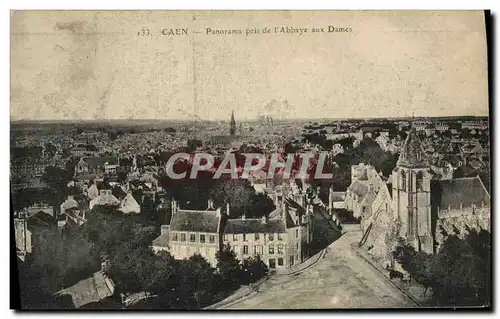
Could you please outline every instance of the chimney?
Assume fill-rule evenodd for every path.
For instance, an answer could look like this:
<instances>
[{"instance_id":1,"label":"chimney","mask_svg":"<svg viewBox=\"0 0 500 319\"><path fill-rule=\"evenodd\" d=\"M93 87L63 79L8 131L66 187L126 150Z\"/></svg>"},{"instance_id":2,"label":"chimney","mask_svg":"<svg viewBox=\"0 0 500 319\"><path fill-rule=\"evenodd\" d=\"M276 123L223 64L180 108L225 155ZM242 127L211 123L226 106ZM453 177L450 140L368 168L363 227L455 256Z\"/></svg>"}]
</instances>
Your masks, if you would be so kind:
<instances>
[{"instance_id":1,"label":"chimney","mask_svg":"<svg viewBox=\"0 0 500 319\"><path fill-rule=\"evenodd\" d=\"M268 222L268 216L266 215L264 216L262 216L261 221L264 225L265 224Z\"/></svg>"},{"instance_id":2,"label":"chimney","mask_svg":"<svg viewBox=\"0 0 500 319\"><path fill-rule=\"evenodd\" d=\"M177 201L176 203L175 199L172 198L171 204L172 216L176 213L177 209Z\"/></svg>"},{"instance_id":3,"label":"chimney","mask_svg":"<svg viewBox=\"0 0 500 319\"><path fill-rule=\"evenodd\" d=\"M207 205L207 209L209 210L214 209L214 203L212 199L208 199Z\"/></svg>"},{"instance_id":4,"label":"chimney","mask_svg":"<svg viewBox=\"0 0 500 319\"><path fill-rule=\"evenodd\" d=\"M241 220L245 220L246 218L245 214L244 213L241 217Z\"/></svg>"},{"instance_id":5,"label":"chimney","mask_svg":"<svg viewBox=\"0 0 500 319\"><path fill-rule=\"evenodd\" d=\"M67 200L69 201L70 200L74 200L74 196L72 195L68 195Z\"/></svg>"},{"instance_id":6,"label":"chimney","mask_svg":"<svg viewBox=\"0 0 500 319\"><path fill-rule=\"evenodd\" d=\"M227 216L230 216L230 206L228 202L226 205L226 212Z\"/></svg>"}]
</instances>

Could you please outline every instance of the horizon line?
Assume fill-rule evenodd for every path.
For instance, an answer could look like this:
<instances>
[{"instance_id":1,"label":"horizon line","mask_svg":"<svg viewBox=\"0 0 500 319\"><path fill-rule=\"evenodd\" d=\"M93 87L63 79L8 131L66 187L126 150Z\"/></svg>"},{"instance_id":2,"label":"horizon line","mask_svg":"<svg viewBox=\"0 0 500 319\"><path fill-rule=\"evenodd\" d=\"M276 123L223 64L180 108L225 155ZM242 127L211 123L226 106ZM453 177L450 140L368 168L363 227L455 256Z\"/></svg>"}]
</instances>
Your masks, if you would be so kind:
<instances>
[{"instance_id":1,"label":"horizon line","mask_svg":"<svg viewBox=\"0 0 500 319\"><path fill-rule=\"evenodd\" d=\"M380 117L369 117L331 118L326 117L310 118L298 118L276 119L270 116L275 122L292 121L328 121L332 120L336 121L345 120L373 120L396 119L400 119L441 118L457 118L466 117L485 118L489 118L489 114L485 115L454 115L432 116L402 116ZM16 120L10 119L11 124L17 123L36 122L72 122L70 121L79 122L102 122L125 121L147 121L151 122L153 121L160 122L165 121L198 122L207 122L230 121L225 119L179 119L124 119L116 118L114 119L14 119ZM261 118L239 119L240 122L249 121L259 121Z\"/></svg>"}]
</instances>

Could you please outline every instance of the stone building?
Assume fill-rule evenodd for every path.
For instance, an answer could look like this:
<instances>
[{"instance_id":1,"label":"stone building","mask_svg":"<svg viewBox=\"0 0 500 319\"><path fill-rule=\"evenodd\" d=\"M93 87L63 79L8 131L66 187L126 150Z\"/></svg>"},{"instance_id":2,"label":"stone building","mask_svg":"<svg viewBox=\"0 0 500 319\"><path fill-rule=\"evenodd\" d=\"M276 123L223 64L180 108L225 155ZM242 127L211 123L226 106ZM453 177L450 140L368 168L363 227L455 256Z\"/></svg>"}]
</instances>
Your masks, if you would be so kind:
<instances>
[{"instance_id":1,"label":"stone building","mask_svg":"<svg viewBox=\"0 0 500 319\"><path fill-rule=\"evenodd\" d=\"M162 225L161 235L152 242L152 249L156 252L163 250L169 251L174 258L181 260L199 254L207 260L212 266L216 267L216 253L220 250L222 225L223 220L220 208L216 210L187 210L179 208L177 203L174 199L172 202L172 215L170 225Z\"/></svg>"},{"instance_id":2,"label":"stone building","mask_svg":"<svg viewBox=\"0 0 500 319\"><path fill-rule=\"evenodd\" d=\"M243 216L238 219L229 219L224 229L223 244L225 245L229 244L240 261L252 257L259 256L262 261L271 269L289 268L306 260L309 256L309 245L312 239L312 231L310 215L312 207L308 205L306 210L290 197L284 195L277 198L277 208L266 217L248 219Z\"/></svg>"},{"instance_id":3,"label":"stone building","mask_svg":"<svg viewBox=\"0 0 500 319\"><path fill-rule=\"evenodd\" d=\"M355 200L361 204L346 207L361 210L362 221L361 225L364 235L359 245L364 244L371 248L372 254L384 259L390 259L390 252L398 237L403 238L418 250L430 253L435 253L445 239L447 235L456 234L460 236L467 232L467 228L479 230L484 229L490 231L490 195L479 177L460 178L444 180L433 179L433 173L423 151L421 144L414 128L408 135L395 168L390 178L385 182L367 168L357 172L351 186L347 193L356 195ZM360 183L380 186L372 188L375 193L374 199L367 200L368 189L367 185L359 193ZM365 207L360 203L371 204Z\"/></svg>"}]
</instances>

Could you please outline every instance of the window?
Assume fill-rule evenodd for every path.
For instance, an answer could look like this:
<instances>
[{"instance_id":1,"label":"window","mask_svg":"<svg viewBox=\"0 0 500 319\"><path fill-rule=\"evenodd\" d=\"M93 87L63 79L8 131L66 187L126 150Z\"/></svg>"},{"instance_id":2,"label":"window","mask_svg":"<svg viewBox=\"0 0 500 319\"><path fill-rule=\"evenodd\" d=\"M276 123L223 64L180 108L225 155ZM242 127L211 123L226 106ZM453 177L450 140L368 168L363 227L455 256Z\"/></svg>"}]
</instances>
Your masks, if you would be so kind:
<instances>
[{"instance_id":1,"label":"window","mask_svg":"<svg viewBox=\"0 0 500 319\"><path fill-rule=\"evenodd\" d=\"M186 240L186 234L185 233L181 233L181 242L185 242Z\"/></svg>"},{"instance_id":2,"label":"window","mask_svg":"<svg viewBox=\"0 0 500 319\"><path fill-rule=\"evenodd\" d=\"M283 235L280 233L278 233L278 239L279 241L283 240Z\"/></svg>"},{"instance_id":3,"label":"window","mask_svg":"<svg viewBox=\"0 0 500 319\"><path fill-rule=\"evenodd\" d=\"M293 266L294 264L294 256L290 256L289 260L290 262L290 266Z\"/></svg>"},{"instance_id":4,"label":"window","mask_svg":"<svg viewBox=\"0 0 500 319\"><path fill-rule=\"evenodd\" d=\"M177 233L173 233L172 236L172 241L178 241L178 234Z\"/></svg>"},{"instance_id":5,"label":"window","mask_svg":"<svg viewBox=\"0 0 500 319\"><path fill-rule=\"evenodd\" d=\"M200 243L205 243L205 234L200 234Z\"/></svg>"},{"instance_id":6,"label":"window","mask_svg":"<svg viewBox=\"0 0 500 319\"><path fill-rule=\"evenodd\" d=\"M416 176L416 186L417 190L423 190L423 174L422 172L418 172Z\"/></svg>"},{"instance_id":7,"label":"window","mask_svg":"<svg viewBox=\"0 0 500 319\"><path fill-rule=\"evenodd\" d=\"M283 254L284 246L283 244L279 244L278 247L278 254Z\"/></svg>"},{"instance_id":8,"label":"window","mask_svg":"<svg viewBox=\"0 0 500 319\"><path fill-rule=\"evenodd\" d=\"M273 241L274 239L274 234L269 234L269 241Z\"/></svg>"},{"instance_id":9,"label":"window","mask_svg":"<svg viewBox=\"0 0 500 319\"><path fill-rule=\"evenodd\" d=\"M255 255L262 255L263 251L263 247L261 245L257 245L255 246L254 247Z\"/></svg>"},{"instance_id":10,"label":"window","mask_svg":"<svg viewBox=\"0 0 500 319\"><path fill-rule=\"evenodd\" d=\"M195 242L196 240L196 235L194 234L190 234L190 242Z\"/></svg>"},{"instance_id":11,"label":"window","mask_svg":"<svg viewBox=\"0 0 500 319\"><path fill-rule=\"evenodd\" d=\"M247 241L246 236L246 234L243 234L243 241Z\"/></svg>"},{"instance_id":12,"label":"window","mask_svg":"<svg viewBox=\"0 0 500 319\"><path fill-rule=\"evenodd\" d=\"M283 258L278 258L278 266L283 266Z\"/></svg>"},{"instance_id":13,"label":"window","mask_svg":"<svg viewBox=\"0 0 500 319\"><path fill-rule=\"evenodd\" d=\"M209 235L209 241L210 243L214 243L215 241L215 235Z\"/></svg>"},{"instance_id":14,"label":"window","mask_svg":"<svg viewBox=\"0 0 500 319\"><path fill-rule=\"evenodd\" d=\"M299 236L299 231L297 228L295 232L296 234L296 238L300 237Z\"/></svg>"},{"instance_id":15,"label":"window","mask_svg":"<svg viewBox=\"0 0 500 319\"><path fill-rule=\"evenodd\" d=\"M254 236L255 241L256 240L259 240L260 237L258 233L257 232Z\"/></svg>"},{"instance_id":16,"label":"window","mask_svg":"<svg viewBox=\"0 0 500 319\"><path fill-rule=\"evenodd\" d=\"M228 241L229 239L228 235L226 233L224 236L224 241ZM211 236L212 236L212 235L211 234Z\"/></svg>"},{"instance_id":17,"label":"window","mask_svg":"<svg viewBox=\"0 0 500 319\"><path fill-rule=\"evenodd\" d=\"M233 234L233 241L237 241L238 239L237 238L237 234Z\"/></svg>"},{"instance_id":18,"label":"window","mask_svg":"<svg viewBox=\"0 0 500 319\"><path fill-rule=\"evenodd\" d=\"M299 248L299 243L297 241L296 246L297 251Z\"/></svg>"},{"instance_id":19,"label":"window","mask_svg":"<svg viewBox=\"0 0 500 319\"><path fill-rule=\"evenodd\" d=\"M274 245L269 245L269 254L274 254Z\"/></svg>"},{"instance_id":20,"label":"window","mask_svg":"<svg viewBox=\"0 0 500 319\"><path fill-rule=\"evenodd\" d=\"M404 191L406 191L406 173L403 171L402 170L401 177L401 184L402 182L401 189Z\"/></svg>"},{"instance_id":21,"label":"window","mask_svg":"<svg viewBox=\"0 0 500 319\"><path fill-rule=\"evenodd\" d=\"M248 245L244 245L243 248L243 254L248 254Z\"/></svg>"}]
</instances>

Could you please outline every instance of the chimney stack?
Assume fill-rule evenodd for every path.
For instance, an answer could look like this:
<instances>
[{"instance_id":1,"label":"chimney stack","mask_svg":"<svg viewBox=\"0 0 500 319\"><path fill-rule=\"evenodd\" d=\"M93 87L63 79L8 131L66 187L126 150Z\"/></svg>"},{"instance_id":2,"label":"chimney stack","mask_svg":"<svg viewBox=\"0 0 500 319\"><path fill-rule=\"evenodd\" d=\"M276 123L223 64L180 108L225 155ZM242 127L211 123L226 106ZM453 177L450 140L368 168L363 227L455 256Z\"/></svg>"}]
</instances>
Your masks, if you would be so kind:
<instances>
[{"instance_id":1,"label":"chimney stack","mask_svg":"<svg viewBox=\"0 0 500 319\"><path fill-rule=\"evenodd\" d=\"M226 210L227 216L230 216L230 206L228 202L226 205Z\"/></svg>"},{"instance_id":2,"label":"chimney stack","mask_svg":"<svg viewBox=\"0 0 500 319\"><path fill-rule=\"evenodd\" d=\"M172 198L171 204L172 216L176 213L177 209L177 201L176 203L175 199Z\"/></svg>"},{"instance_id":3,"label":"chimney stack","mask_svg":"<svg viewBox=\"0 0 500 319\"><path fill-rule=\"evenodd\" d=\"M268 215L265 215L261 217L261 222L264 224L268 223L269 219Z\"/></svg>"}]
</instances>

